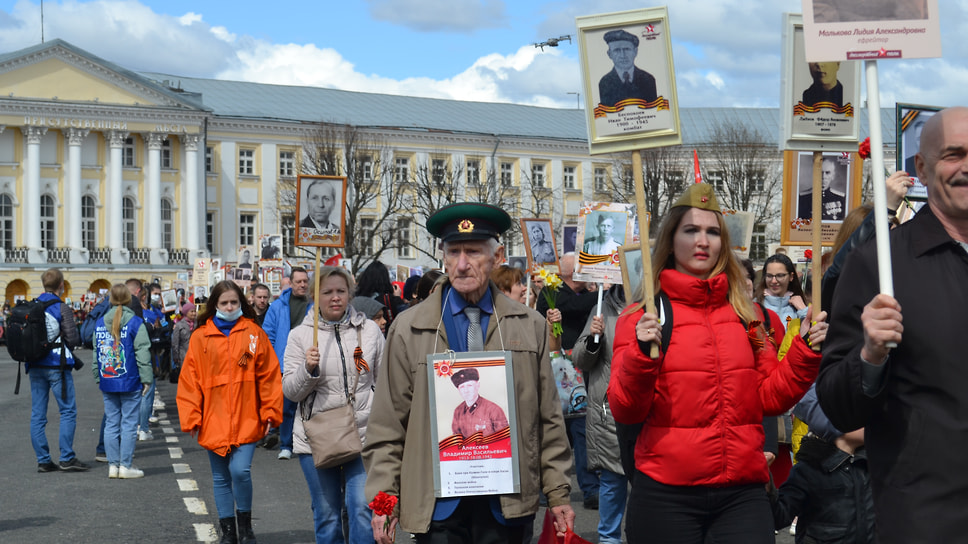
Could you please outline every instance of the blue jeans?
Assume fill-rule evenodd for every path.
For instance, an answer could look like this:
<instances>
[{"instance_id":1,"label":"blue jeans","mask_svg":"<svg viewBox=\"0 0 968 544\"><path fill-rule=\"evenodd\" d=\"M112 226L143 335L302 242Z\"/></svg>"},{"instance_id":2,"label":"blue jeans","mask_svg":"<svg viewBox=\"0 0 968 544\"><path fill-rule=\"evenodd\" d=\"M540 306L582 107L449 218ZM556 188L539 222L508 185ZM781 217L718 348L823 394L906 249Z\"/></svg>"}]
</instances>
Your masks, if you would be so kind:
<instances>
[{"instance_id":1,"label":"blue jeans","mask_svg":"<svg viewBox=\"0 0 968 544\"><path fill-rule=\"evenodd\" d=\"M219 518L235 517L235 509L244 512L251 512L252 498L251 464L255 449L256 442L241 445L231 450L227 456L223 457L211 451L208 452L213 476L214 497Z\"/></svg>"},{"instance_id":2,"label":"blue jeans","mask_svg":"<svg viewBox=\"0 0 968 544\"><path fill-rule=\"evenodd\" d=\"M141 397L140 410L138 423L141 431L149 431L149 419L152 413L156 387L155 379L152 377L152 381L146 394Z\"/></svg>"},{"instance_id":3,"label":"blue jeans","mask_svg":"<svg viewBox=\"0 0 968 544\"><path fill-rule=\"evenodd\" d=\"M99 440L98 444L96 448L96 455L106 455L105 445L104 438L104 434L106 423L106 414L102 414L102 418L100 426L99 435Z\"/></svg>"},{"instance_id":4,"label":"blue jeans","mask_svg":"<svg viewBox=\"0 0 968 544\"><path fill-rule=\"evenodd\" d=\"M279 431L280 439L280 450L285 449L292 451L293 447L293 431L294 421L298 407L298 403L292 401L284 397L283 410L283 416Z\"/></svg>"},{"instance_id":5,"label":"blue jeans","mask_svg":"<svg viewBox=\"0 0 968 544\"><path fill-rule=\"evenodd\" d=\"M599 474L600 487L599 522L598 526L599 542L603 544L621 544L621 527L626 504L628 488L628 480L624 474L618 474L602 468Z\"/></svg>"},{"instance_id":6,"label":"blue jeans","mask_svg":"<svg viewBox=\"0 0 968 544\"><path fill-rule=\"evenodd\" d=\"M109 464L131 468L136 443L138 412L140 405L141 399L140 388L132 392L102 392L104 403L104 417L105 425L103 434L105 451Z\"/></svg>"},{"instance_id":7,"label":"blue jeans","mask_svg":"<svg viewBox=\"0 0 968 544\"><path fill-rule=\"evenodd\" d=\"M588 500L599 495L599 477L596 472L588 470L587 465L586 430L586 418L583 414L581 417L565 418L566 428L570 438L574 456L576 475L584 500Z\"/></svg>"},{"instance_id":8,"label":"blue jeans","mask_svg":"<svg viewBox=\"0 0 968 544\"><path fill-rule=\"evenodd\" d=\"M58 368L42 367L32 367L29 372L31 388L31 441L39 464L51 462L48 443L46 435L47 413L50 392L53 392L59 409L60 417L59 434L60 462L68 462L76 456L72 445L75 432L77 412L74 385L70 370L63 372ZM62 380L66 387L66 400L62 400Z\"/></svg>"},{"instance_id":9,"label":"blue jeans","mask_svg":"<svg viewBox=\"0 0 968 544\"><path fill-rule=\"evenodd\" d=\"M322 469L315 468L311 454L299 454L298 458L310 491L317 544L345 543L341 518L341 510L345 504L349 520L349 544L373 543L373 534L370 521L372 516L366 502L364 490L366 476L361 456L338 467ZM345 484L345 496L342 490Z\"/></svg>"}]
</instances>

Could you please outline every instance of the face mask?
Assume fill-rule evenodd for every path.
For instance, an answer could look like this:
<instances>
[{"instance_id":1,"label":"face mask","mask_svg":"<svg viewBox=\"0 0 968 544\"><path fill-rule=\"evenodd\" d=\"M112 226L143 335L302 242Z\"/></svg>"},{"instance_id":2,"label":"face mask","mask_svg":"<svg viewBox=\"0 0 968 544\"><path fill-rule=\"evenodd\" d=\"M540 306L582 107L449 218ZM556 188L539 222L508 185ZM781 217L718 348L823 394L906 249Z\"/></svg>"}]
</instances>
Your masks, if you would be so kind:
<instances>
[{"instance_id":1,"label":"face mask","mask_svg":"<svg viewBox=\"0 0 968 544\"><path fill-rule=\"evenodd\" d=\"M217 309L216 316L220 319L227 322L233 322L237 321L242 314L242 310L240 306L233 312L226 314Z\"/></svg>"}]
</instances>

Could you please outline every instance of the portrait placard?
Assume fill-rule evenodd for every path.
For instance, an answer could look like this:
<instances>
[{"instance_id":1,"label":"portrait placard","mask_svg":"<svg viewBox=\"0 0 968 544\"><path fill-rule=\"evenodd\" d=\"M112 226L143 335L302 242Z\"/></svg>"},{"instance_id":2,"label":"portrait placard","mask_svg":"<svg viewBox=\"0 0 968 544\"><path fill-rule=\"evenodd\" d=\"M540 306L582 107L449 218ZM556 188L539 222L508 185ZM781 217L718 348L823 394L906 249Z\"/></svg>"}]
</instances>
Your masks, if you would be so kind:
<instances>
[{"instance_id":1,"label":"portrait placard","mask_svg":"<svg viewBox=\"0 0 968 544\"><path fill-rule=\"evenodd\" d=\"M619 283L622 277L618 254L620 246L632 243L634 237L636 204L619 203L583 202L580 210L577 240L579 250L574 277L578 281L588 281L600 283Z\"/></svg>"},{"instance_id":2,"label":"portrait placard","mask_svg":"<svg viewBox=\"0 0 968 544\"><path fill-rule=\"evenodd\" d=\"M939 9L937 0L903 0L881 1L837 0L802 0L803 21L806 32L806 58L810 61L853 60L876 60L942 57Z\"/></svg>"},{"instance_id":3,"label":"portrait placard","mask_svg":"<svg viewBox=\"0 0 968 544\"><path fill-rule=\"evenodd\" d=\"M240 245L237 249L237 268L246 269L252 269L257 255L258 255L252 246L244 245Z\"/></svg>"},{"instance_id":4,"label":"portrait placard","mask_svg":"<svg viewBox=\"0 0 968 544\"><path fill-rule=\"evenodd\" d=\"M856 153L833 153L823 153L821 172L823 189L821 215L822 220L821 233L822 246L831 246L847 213L861 204L862 162ZM813 153L786 151L784 157L783 202L781 217L781 245L812 245L812 231L817 219L812 209L813 175Z\"/></svg>"},{"instance_id":5,"label":"portrait placard","mask_svg":"<svg viewBox=\"0 0 968 544\"><path fill-rule=\"evenodd\" d=\"M524 244L528 261L528 270L533 271L543 268L551 272L558 273L560 269L558 256L551 221L547 219L531 218L523 218L519 221L524 240Z\"/></svg>"},{"instance_id":6,"label":"portrait placard","mask_svg":"<svg viewBox=\"0 0 968 544\"><path fill-rule=\"evenodd\" d=\"M175 311L179 309L177 292L173 289L161 291L163 310L165 313Z\"/></svg>"},{"instance_id":7,"label":"portrait placard","mask_svg":"<svg viewBox=\"0 0 968 544\"><path fill-rule=\"evenodd\" d=\"M577 238L578 224L567 224L562 226L562 254L571 253L576 252L577 244Z\"/></svg>"},{"instance_id":8,"label":"portrait placard","mask_svg":"<svg viewBox=\"0 0 968 544\"><path fill-rule=\"evenodd\" d=\"M861 69L858 62L807 62L804 51L804 32L801 15L797 14L784 14L781 96L781 148L808 151L856 151L860 132L860 109Z\"/></svg>"},{"instance_id":9,"label":"portrait placard","mask_svg":"<svg viewBox=\"0 0 968 544\"><path fill-rule=\"evenodd\" d=\"M927 202L927 187L920 181L915 165L915 157L919 149L922 128L929 118L942 108L938 107L896 103L897 137L896 169L906 171L914 180L914 186L910 187L907 194L908 200Z\"/></svg>"},{"instance_id":10,"label":"portrait placard","mask_svg":"<svg viewBox=\"0 0 968 544\"><path fill-rule=\"evenodd\" d=\"M576 17L590 149L591 154L609 153L681 144L680 123L668 15L666 7Z\"/></svg>"},{"instance_id":11,"label":"portrait placard","mask_svg":"<svg viewBox=\"0 0 968 544\"><path fill-rule=\"evenodd\" d=\"M635 297L641 285L643 265L641 248L641 244L631 244L619 248L619 259L622 272L622 282L626 304L630 304L636 299Z\"/></svg>"},{"instance_id":12,"label":"portrait placard","mask_svg":"<svg viewBox=\"0 0 968 544\"><path fill-rule=\"evenodd\" d=\"M730 249L739 255L744 258L748 257L753 228L754 216L751 212L731 210L724 210L723 214L731 245Z\"/></svg>"},{"instance_id":13,"label":"portrait placard","mask_svg":"<svg viewBox=\"0 0 968 544\"><path fill-rule=\"evenodd\" d=\"M260 267L267 267L282 266L283 257L282 246L282 234L262 234L259 239L260 241L260 256L259 261Z\"/></svg>"},{"instance_id":14,"label":"portrait placard","mask_svg":"<svg viewBox=\"0 0 968 544\"><path fill-rule=\"evenodd\" d=\"M192 286L207 286L209 285L211 266L211 259L196 259L193 267L192 278Z\"/></svg>"},{"instance_id":15,"label":"portrait placard","mask_svg":"<svg viewBox=\"0 0 968 544\"><path fill-rule=\"evenodd\" d=\"M427 355L427 362L431 418L431 434L434 445L434 488L436 497L452 497L516 493L520 491L520 476L518 470L517 432L511 352L492 351L439 354Z\"/></svg>"},{"instance_id":16,"label":"portrait placard","mask_svg":"<svg viewBox=\"0 0 968 544\"><path fill-rule=\"evenodd\" d=\"M297 210L298 226L295 246L340 247L345 246L346 196L347 178L336 176L320 176L298 175L297 180Z\"/></svg>"}]
</instances>

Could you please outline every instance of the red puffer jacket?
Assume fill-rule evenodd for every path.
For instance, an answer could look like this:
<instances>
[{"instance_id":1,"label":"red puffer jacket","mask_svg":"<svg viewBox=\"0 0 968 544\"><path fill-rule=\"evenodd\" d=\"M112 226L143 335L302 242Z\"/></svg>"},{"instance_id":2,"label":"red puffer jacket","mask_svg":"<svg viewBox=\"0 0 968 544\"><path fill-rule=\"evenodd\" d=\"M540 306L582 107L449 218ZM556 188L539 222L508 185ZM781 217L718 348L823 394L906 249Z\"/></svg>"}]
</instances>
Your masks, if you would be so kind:
<instances>
[{"instance_id":1,"label":"red puffer jacket","mask_svg":"<svg viewBox=\"0 0 968 544\"><path fill-rule=\"evenodd\" d=\"M668 485L725 486L768 482L768 472L763 450L764 439L762 421L764 415L779 415L799 401L817 375L821 355L808 347L801 337L795 340L784 360L779 362L771 342L754 352L744 325L727 300L728 285L725 273L703 280L667 268L660 275L661 286L671 300L674 329L667 352L654 360L641 350L635 334L635 326L643 311L623 316L617 322L608 397L615 420L627 424L645 422L635 448L636 468L655 480Z\"/></svg>"}]
</instances>

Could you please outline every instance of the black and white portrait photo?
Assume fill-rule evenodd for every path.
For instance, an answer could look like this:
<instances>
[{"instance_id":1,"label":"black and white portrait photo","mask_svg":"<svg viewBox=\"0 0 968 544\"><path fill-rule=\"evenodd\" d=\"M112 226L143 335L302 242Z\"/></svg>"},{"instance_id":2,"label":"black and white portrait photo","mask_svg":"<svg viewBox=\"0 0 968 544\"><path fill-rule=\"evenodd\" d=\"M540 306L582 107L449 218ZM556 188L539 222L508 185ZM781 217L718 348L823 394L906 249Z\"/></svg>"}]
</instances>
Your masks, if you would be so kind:
<instances>
[{"instance_id":1,"label":"black and white portrait photo","mask_svg":"<svg viewBox=\"0 0 968 544\"><path fill-rule=\"evenodd\" d=\"M613 69L603 76L599 81L599 103L606 106L614 106L620 101L632 98L653 102L657 99L656 80L652 74L635 65L640 41L637 36L623 29L609 31L604 34L603 38L608 48L607 55L613 64Z\"/></svg>"},{"instance_id":2,"label":"black and white portrait photo","mask_svg":"<svg viewBox=\"0 0 968 544\"><path fill-rule=\"evenodd\" d=\"M585 234L582 251L590 255L609 255L616 252L625 241L626 214L620 212L594 211L585 217Z\"/></svg>"},{"instance_id":3,"label":"black and white portrait photo","mask_svg":"<svg viewBox=\"0 0 968 544\"><path fill-rule=\"evenodd\" d=\"M562 229L562 253L564 254L576 252L578 228L578 225L574 224L570 225L564 225Z\"/></svg>"},{"instance_id":4,"label":"black and white portrait photo","mask_svg":"<svg viewBox=\"0 0 968 544\"><path fill-rule=\"evenodd\" d=\"M282 238L281 234L266 234L259 237L261 246L260 253L260 260L282 260Z\"/></svg>"},{"instance_id":5,"label":"black and white portrait photo","mask_svg":"<svg viewBox=\"0 0 968 544\"><path fill-rule=\"evenodd\" d=\"M527 254L533 268L552 267L558 267L558 258L550 220L546 219L521 219L521 226L524 236Z\"/></svg>"},{"instance_id":6,"label":"black and white portrait photo","mask_svg":"<svg viewBox=\"0 0 968 544\"><path fill-rule=\"evenodd\" d=\"M346 178L330 176L299 176L297 180L297 208L299 220L298 236L296 242L296 246L342 247L345 227L345 207Z\"/></svg>"},{"instance_id":7,"label":"black and white portrait photo","mask_svg":"<svg viewBox=\"0 0 968 544\"><path fill-rule=\"evenodd\" d=\"M846 200L849 158L844 159L841 154L825 154L821 163L822 201L821 205L823 221L842 221L848 212ZM813 187L812 183L813 175L813 157L807 154L801 154L799 165L799 183L797 217L803 219L812 219L814 215L812 209Z\"/></svg>"}]
</instances>

